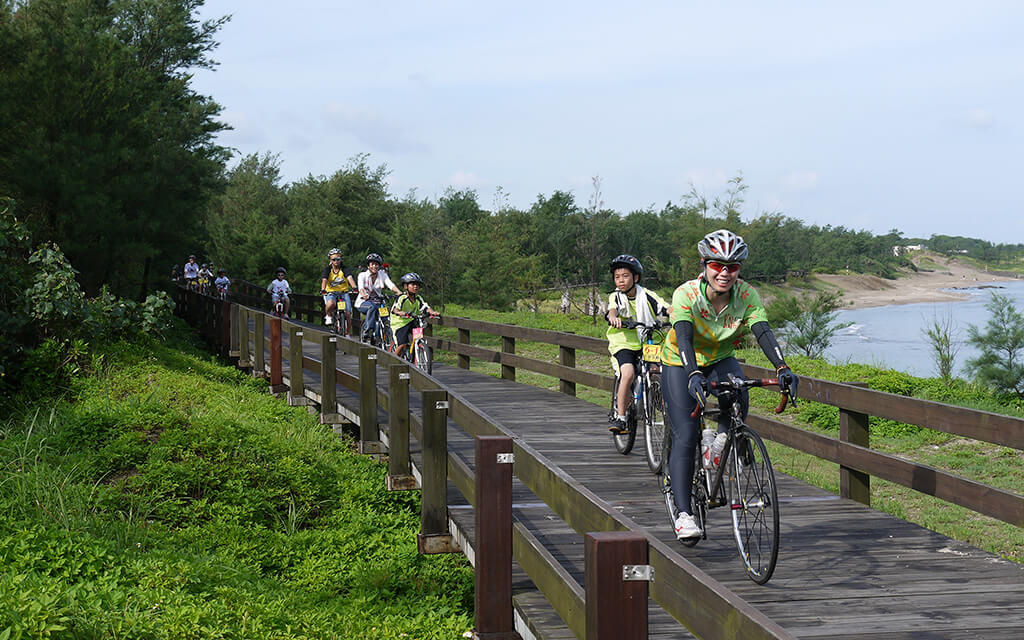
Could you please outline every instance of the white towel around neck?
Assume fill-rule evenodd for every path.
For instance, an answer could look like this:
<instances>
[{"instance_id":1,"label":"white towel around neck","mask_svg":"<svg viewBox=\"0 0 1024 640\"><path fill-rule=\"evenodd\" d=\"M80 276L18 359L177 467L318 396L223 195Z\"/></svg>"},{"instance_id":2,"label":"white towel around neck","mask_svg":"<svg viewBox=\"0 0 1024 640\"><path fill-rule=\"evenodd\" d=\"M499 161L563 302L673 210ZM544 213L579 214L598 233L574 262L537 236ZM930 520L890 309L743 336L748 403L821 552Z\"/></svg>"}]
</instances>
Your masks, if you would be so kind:
<instances>
[{"instance_id":1,"label":"white towel around neck","mask_svg":"<svg viewBox=\"0 0 1024 640\"><path fill-rule=\"evenodd\" d=\"M655 319L651 311L649 301L645 291L638 283L635 287L636 316L635 320L641 325L649 327L653 327L655 323ZM624 292L616 291L616 306L620 317L629 317L629 313L628 298ZM643 340L643 326L638 326L636 330L639 339Z\"/></svg>"}]
</instances>

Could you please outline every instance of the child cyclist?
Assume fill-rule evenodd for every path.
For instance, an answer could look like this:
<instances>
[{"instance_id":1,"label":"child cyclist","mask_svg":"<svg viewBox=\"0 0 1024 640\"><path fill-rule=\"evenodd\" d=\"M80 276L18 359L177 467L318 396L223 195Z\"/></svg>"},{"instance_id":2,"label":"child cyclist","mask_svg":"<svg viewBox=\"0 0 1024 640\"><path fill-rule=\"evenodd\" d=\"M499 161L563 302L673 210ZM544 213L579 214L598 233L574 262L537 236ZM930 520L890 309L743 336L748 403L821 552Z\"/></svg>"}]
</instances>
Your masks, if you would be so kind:
<instances>
[{"instance_id":1,"label":"child cyclist","mask_svg":"<svg viewBox=\"0 0 1024 640\"><path fill-rule=\"evenodd\" d=\"M231 281L226 275L226 269L218 269L218 276L214 281L218 295L227 295Z\"/></svg>"},{"instance_id":2,"label":"child cyclist","mask_svg":"<svg viewBox=\"0 0 1024 640\"><path fill-rule=\"evenodd\" d=\"M738 277L742 262L748 257L749 249L743 238L723 228L708 234L697 245L701 260L701 276L679 286L673 294L670 317L673 326L665 342L662 353L662 388L673 440L668 466L677 514L674 525L677 539L697 538L703 533L690 513L691 489L694 473L694 450L698 436L698 418L691 415L696 407L705 405L709 380L725 379L730 374L743 378L741 367L733 354L747 330L753 334L762 350L776 369L781 390L796 394L798 379L787 366L777 341L767 321L767 314L757 291ZM724 445L730 415L729 406L723 406L720 414L716 447L720 450ZM738 399L745 418L749 403L747 390L742 390Z\"/></svg>"},{"instance_id":3,"label":"child cyclist","mask_svg":"<svg viewBox=\"0 0 1024 640\"><path fill-rule=\"evenodd\" d=\"M289 316L290 302L288 295L291 291L288 281L285 279L286 271L285 267L278 267L275 279L268 285L267 290L271 295L272 303L272 307L276 305L279 300L282 300L284 304L284 314Z\"/></svg>"},{"instance_id":4,"label":"child cyclist","mask_svg":"<svg viewBox=\"0 0 1024 640\"><path fill-rule=\"evenodd\" d=\"M626 413L632 400L631 391L641 353L640 329L622 329L623 320L633 320L647 326L653 326L657 317L668 318L668 305L659 295L640 286L643 270L641 263L632 255L622 254L611 260L610 267L616 290L609 295L607 318L609 325L607 336L610 351L619 372L619 384L616 392L618 414L610 416L609 430L617 434L627 432Z\"/></svg>"},{"instance_id":5,"label":"child cyclist","mask_svg":"<svg viewBox=\"0 0 1024 640\"><path fill-rule=\"evenodd\" d=\"M324 325L333 325L333 316L339 300L345 303L345 309L351 314L353 308L350 292L357 289L356 281L342 263L341 251L337 248L333 248L328 252L329 264L322 272L321 281L321 294L324 300L325 309Z\"/></svg>"},{"instance_id":6,"label":"child cyclist","mask_svg":"<svg viewBox=\"0 0 1024 640\"><path fill-rule=\"evenodd\" d=\"M395 337L396 353L400 354L409 347L413 316L427 313L430 317L435 318L440 317L418 293L424 284L420 276L413 271L400 277L400 284L406 290L396 300L391 309L392 316L391 325Z\"/></svg>"}]
</instances>

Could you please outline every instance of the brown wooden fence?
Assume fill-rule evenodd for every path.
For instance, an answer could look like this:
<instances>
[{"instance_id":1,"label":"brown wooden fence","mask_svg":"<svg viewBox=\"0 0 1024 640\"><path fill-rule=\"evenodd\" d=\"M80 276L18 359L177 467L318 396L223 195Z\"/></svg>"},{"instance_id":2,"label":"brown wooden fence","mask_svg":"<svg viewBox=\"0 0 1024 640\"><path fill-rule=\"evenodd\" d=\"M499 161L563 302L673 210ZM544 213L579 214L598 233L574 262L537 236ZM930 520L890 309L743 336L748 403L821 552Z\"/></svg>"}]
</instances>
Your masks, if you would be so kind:
<instances>
[{"instance_id":1,"label":"brown wooden fence","mask_svg":"<svg viewBox=\"0 0 1024 640\"><path fill-rule=\"evenodd\" d=\"M578 638L646 638L647 595L699 637L716 637L726 628L743 638L791 638L790 634L616 510L450 388L390 354L358 342L267 315L265 311L177 289L178 314L189 319L222 353L238 358L238 364L268 378L273 390L285 391L291 404L319 404L322 423L337 423L346 417L360 426L360 451L371 454L389 450L388 489L414 488L409 437L420 442L421 510L420 550L426 553L455 550L448 526L446 487L449 480L486 519L476 518L477 630L481 637L516 637L511 627L511 563L514 558ZM867 416L875 415L1018 449L1024 448L1024 420L804 377L801 395L840 408L840 439L831 438L751 414L749 422L767 438L840 464L842 495L867 503L872 474L1019 526L1024 526L1024 497L869 449ZM607 354L604 340L557 332L445 316L441 324L458 329L458 341L431 338L434 347L456 352L459 366L468 368L472 357L502 364L502 377L514 377L518 367L557 378L564 393L574 394L576 383L610 391L612 378L574 368L576 349ZM585 584L582 589L542 543L510 515L512 474L586 540ZM477 440L477 465L472 469L446 446L448 418ZM559 364L515 355L516 339L559 345ZM627 585L610 577L625 564L649 565L658 576L656 582ZM320 392L305 387L301 376L283 377L283 358L289 358L290 371L314 371L321 379ZM470 345L471 331L502 337L501 352ZM358 414L336 402L336 383L359 394ZM337 351L358 357L358 376L336 368ZM409 409L409 388L421 393L422 409L419 415ZM377 431L378 406L389 413L387 432ZM386 368L389 383L384 390L377 385L377 368ZM317 344L319 359L303 355L302 344ZM747 375L766 376L770 371L746 366ZM513 464L502 464L500 454L512 453ZM290 350L282 351L283 332L288 333ZM270 345L265 344L265 324L270 323Z\"/></svg>"}]
</instances>

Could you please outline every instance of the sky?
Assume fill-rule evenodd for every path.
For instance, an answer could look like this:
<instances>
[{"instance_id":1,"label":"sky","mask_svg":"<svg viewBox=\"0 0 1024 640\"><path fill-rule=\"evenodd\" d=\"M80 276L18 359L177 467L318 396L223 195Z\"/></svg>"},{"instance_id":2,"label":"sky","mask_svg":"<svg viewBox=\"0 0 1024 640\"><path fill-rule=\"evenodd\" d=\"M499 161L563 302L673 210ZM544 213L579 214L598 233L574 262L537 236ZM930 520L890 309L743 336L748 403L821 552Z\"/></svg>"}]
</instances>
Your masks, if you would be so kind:
<instances>
[{"instance_id":1,"label":"sky","mask_svg":"<svg viewBox=\"0 0 1024 640\"><path fill-rule=\"evenodd\" d=\"M775 212L811 223L884 233L896 228L909 239L940 234L976 237L999 243L1024 243L1024 127L1024 2L969 1L732 2L409 2L208 0L199 17L233 16L217 35L216 70L196 70L192 87L223 105L221 120L232 127L218 141L242 154L279 153L284 182L334 174L360 153L372 167L387 165L389 191L396 197L439 198L448 188L476 190L482 208L526 207L557 190L570 191L582 207L594 200L594 177L600 178L600 203L622 214L678 202L693 189L709 197L723 194L729 180L741 175L747 187L744 220Z\"/></svg>"}]
</instances>

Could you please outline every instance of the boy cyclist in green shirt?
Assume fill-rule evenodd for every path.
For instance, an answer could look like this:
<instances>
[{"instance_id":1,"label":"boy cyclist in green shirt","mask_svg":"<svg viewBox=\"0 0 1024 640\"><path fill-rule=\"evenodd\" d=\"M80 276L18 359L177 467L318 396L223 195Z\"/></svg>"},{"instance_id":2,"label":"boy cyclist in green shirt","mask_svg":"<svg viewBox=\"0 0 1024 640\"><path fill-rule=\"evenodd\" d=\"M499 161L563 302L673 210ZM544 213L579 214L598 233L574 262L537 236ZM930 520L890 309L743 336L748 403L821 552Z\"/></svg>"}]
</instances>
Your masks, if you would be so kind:
<instances>
[{"instance_id":1,"label":"boy cyclist in green shirt","mask_svg":"<svg viewBox=\"0 0 1024 640\"><path fill-rule=\"evenodd\" d=\"M418 295L420 288L424 285L422 278L414 271L401 276L400 285L406 290L396 300L391 309L392 316L391 325L395 339L396 353L400 354L409 347L412 316L426 313L435 318L440 316Z\"/></svg>"},{"instance_id":2,"label":"boy cyclist in green shirt","mask_svg":"<svg viewBox=\"0 0 1024 640\"><path fill-rule=\"evenodd\" d=\"M661 297L639 285L643 272L642 264L632 255L623 254L613 259L609 265L616 290L609 295L607 318L609 327L606 333L611 353L619 372L619 384L616 393L618 414L610 416L609 430L617 434L627 432L626 413L632 400L631 390L642 348L638 329L622 329L623 320L633 320L646 326L654 326L657 317L668 318L668 305Z\"/></svg>"}]
</instances>

